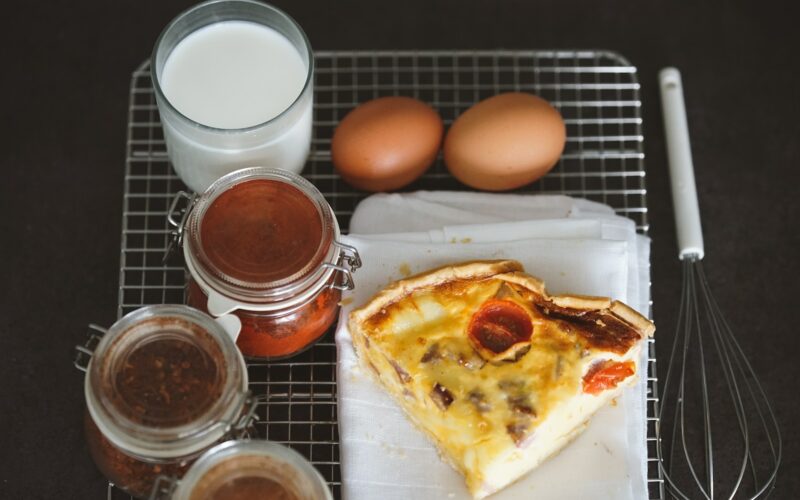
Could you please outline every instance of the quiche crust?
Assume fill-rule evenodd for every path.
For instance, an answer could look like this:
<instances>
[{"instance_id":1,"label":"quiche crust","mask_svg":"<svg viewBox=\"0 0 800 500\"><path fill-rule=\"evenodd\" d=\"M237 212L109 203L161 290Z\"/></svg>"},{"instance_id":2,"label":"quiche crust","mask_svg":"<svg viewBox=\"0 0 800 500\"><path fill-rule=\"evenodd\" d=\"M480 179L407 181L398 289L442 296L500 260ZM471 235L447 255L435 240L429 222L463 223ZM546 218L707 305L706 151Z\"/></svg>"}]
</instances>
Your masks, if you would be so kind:
<instances>
[{"instance_id":1,"label":"quiche crust","mask_svg":"<svg viewBox=\"0 0 800 500\"><path fill-rule=\"evenodd\" d=\"M478 280L494 277L522 285L558 306L579 311L590 311L605 310L624 321L646 336L652 337L655 331L655 325L647 318L623 302L603 297L567 294L557 295L547 295L543 281L525 273L522 264L514 260L475 260L433 269L394 282L382 290L363 306L352 311L349 320L350 326L376 313L386 306L412 293L417 289L431 287L450 281L459 280Z\"/></svg>"},{"instance_id":2,"label":"quiche crust","mask_svg":"<svg viewBox=\"0 0 800 500\"><path fill-rule=\"evenodd\" d=\"M392 283L382 290L363 306L352 311L350 315L349 325L362 321L380 310L384 307L410 294L417 289L431 287L450 281L459 280L478 280L505 273L520 272L524 269L519 262L514 260L487 260L485 261L470 261L455 265L448 265L426 271ZM538 283L544 291L542 282L532 277L528 277L531 283Z\"/></svg>"}]
</instances>

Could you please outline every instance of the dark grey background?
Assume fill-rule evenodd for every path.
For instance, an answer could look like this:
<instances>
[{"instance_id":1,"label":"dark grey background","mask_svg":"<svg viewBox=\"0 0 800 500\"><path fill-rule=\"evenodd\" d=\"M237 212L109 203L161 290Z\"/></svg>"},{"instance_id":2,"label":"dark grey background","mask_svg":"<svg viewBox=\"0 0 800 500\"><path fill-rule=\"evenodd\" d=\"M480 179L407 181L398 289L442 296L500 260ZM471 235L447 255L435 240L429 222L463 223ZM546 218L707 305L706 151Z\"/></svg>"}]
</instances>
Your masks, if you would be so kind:
<instances>
[{"instance_id":1,"label":"dark grey background","mask_svg":"<svg viewBox=\"0 0 800 500\"><path fill-rule=\"evenodd\" d=\"M796 283L798 276L798 112L798 29L789 5L765 2L569 1L437 1L405 0L401 2L275 2L299 21L317 49L603 48L619 51L640 69L653 258L653 292L661 356L670 342L680 291L680 267L677 260L656 77L658 68L676 64L683 72L707 252L707 270L718 299L774 401L784 434L785 461L774 498L792 498L800 488L798 460L798 324ZM112 323L116 311L127 98L130 72L148 56L160 29L191 1L104 1L79 2L17 2L3 7L0 148L0 451L0 498L102 498L106 483L90 462L81 434L82 376L71 367L72 346L83 339L87 322ZM720 421L721 430L733 430L733 422Z\"/></svg>"}]
</instances>

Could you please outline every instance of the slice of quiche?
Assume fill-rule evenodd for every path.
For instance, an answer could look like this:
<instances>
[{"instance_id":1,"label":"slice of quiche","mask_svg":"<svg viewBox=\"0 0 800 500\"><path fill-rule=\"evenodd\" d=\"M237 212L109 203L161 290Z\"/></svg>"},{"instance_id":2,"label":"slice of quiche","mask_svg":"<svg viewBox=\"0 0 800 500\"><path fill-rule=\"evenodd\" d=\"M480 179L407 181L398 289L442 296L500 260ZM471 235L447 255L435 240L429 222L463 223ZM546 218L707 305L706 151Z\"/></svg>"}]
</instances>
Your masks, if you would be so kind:
<instances>
[{"instance_id":1,"label":"slice of quiche","mask_svg":"<svg viewBox=\"0 0 800 500\"><path fill-rule=\"evenodd\" d=\"M349 327L361 364L374 375L420 429L437 445L441 455L465 476L467 486L475 498L484 498L516 480L565 446L586 427L589 417L636 380L639 369L639 353L646 337L654 332L654 324L625 304L605 298L566 295L548 296L541 281L524 273L521 265L514 260L469 262L445 267L393 283L349 316Z\"/></svg>"}]
</instances>

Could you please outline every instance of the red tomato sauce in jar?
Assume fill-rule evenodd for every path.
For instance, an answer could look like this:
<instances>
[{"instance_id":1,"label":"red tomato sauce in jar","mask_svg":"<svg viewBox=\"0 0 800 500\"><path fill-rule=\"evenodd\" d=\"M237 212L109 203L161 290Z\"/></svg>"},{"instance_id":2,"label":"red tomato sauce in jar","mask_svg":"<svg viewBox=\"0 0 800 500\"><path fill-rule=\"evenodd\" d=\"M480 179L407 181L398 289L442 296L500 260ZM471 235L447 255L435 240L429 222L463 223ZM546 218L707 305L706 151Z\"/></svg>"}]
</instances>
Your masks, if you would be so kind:
<instances>
[{"instance_id":1,"label":"red tomato sauce in jar","mask_svg":"<svg viewBox=\"0 0 800 500\"><path fill-rule=\"evenodd\" d=\"M323 227L316 207L308 197L298 189L279 181L257 179L241 183L220 194L211 204L205 213L201 225L201 245L210 263L220 271L237 280L260 283L282 280L318 263L321 258L316 255L323 242Z\"/></svg>"},{"instance_id":2,"label":"red tomato sauce in jar","mask_svg":"<svg viewBox=\"0 0 800 500\"><path fill-rule=\"evenodd\" d=\"M245 356L277 359L300 353L325 334L336 319L341 292L332 288L323 288L312 301L292 311L277 315L240 310L235 312L242 322L242 327L236 344ZM207 312L207 296L194 279L190 279L187 292L187 304Z\"/></svg>"},{"instance_id":3,"label":"red tomato sauce in jar","mask_svg":"<svg viewBox=\"0 0 800 500\"><path fill-rule=\"evenodd\" d=\"M259 168L251 168L234 172L221 178L199 197L188 217L184 242L184 254L191 277L188 284L187 303L216 316L230 312L238 316L243 324L236 344L245 356L270 359L292 356L307 348L324 335L336 319L343 281L351 283L349 270L342 266L345 246L337 242L338 226L332 210L318 190L306 180L288 172Z\"/></svg>"}]
</instances>

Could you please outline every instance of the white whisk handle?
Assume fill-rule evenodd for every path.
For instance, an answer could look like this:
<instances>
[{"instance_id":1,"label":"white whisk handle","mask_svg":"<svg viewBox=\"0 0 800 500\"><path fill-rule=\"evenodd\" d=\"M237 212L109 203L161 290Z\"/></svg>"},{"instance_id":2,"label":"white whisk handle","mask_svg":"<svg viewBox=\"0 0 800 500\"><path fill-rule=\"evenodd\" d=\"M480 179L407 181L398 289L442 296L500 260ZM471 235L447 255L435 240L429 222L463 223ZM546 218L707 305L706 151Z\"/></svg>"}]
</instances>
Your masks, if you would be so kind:
<instances>
[{"instance_id":1,"label":"white whisk handle","mask_svg":"<svg viewBox=\"0 0 800 500\"><path fill-rule=\"evenodd\" d=\"M675 68L663 68L659 73L659 83L661 96L674 210L676 222L680 258L684 259L693 255L700 260L704 255L704 247L697 195L682 85L680 72Z\"/></svg>"}]
</instances>

